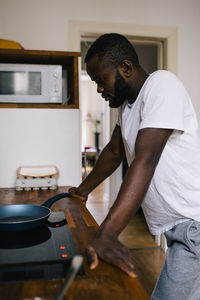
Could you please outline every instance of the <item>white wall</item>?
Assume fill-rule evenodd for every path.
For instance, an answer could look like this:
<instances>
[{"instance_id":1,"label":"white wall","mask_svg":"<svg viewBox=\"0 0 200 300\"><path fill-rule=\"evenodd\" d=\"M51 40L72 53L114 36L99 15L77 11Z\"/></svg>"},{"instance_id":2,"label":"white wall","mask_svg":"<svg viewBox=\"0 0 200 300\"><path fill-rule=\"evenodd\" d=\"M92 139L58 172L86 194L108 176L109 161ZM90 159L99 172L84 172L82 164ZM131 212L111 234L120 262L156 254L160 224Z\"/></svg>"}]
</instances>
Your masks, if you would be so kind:
<instances>
[{"instance_id":1,"label":"white wall","mask_svg":"<svg viewBox=\"0 0 200 300\"><path fill-rule=\"evenodd\" d=\"M1 109L0 112L1 143L0 150L0 187L10 187L14 186L16 178L16 171L19 166L56 165L60 171L59 182L58 180L59 185L73 185L78 183L79 177L80 148L79 139L79 114L77 110L42 109L41 110L35 109Z\"/></svg>"},{"instance_id":2,"label":"white wall","mask_svg":"<svg viewBox=\"0 0 200 300\"><path fill-rule=\"evenodd\" d=\"M83 20L156 26L172 26L178 28L178 74L187 88L191 96L199 118L200 118L200 103L199 99L200 91L199 77L200 57L200 37L199 33L200 25L200 1L194 0L176 0L172 1L158 0L89 0L0 0L0 37L14 40L19 42L27 49L50 50L69 50L69 20ZM46 110L2 109L0 113L0 155L1 169L0 186L12 186L16 167L22 163L35 162L40 159L45 163L50 161L62 169L59 185L68 184L77 184L80 179L80 165L77 161L81 157L76 151L80 144L79 133L79 112L70 110ZM25 139L20 147L13 148L17 132L23 131L20 141L22 142L22 136L27 136L30 131L34 137ZM58 155L55 145L49 154L45 155L52 145L51 135L52 131L57 134L56 141L63 145ZM26 147L28 140L31 145L40 145L39 140L43 142L39 152L37 147L29 154L24 151L23 156L20 151ZM49 133L44 134L48 127ZM44 143L44 135L47 143ZM26 126L29 120L29 127ZM40 130L37 124L41 125ZM16 122L17 117L20 122Z\"/></svg>"}]
</instances>

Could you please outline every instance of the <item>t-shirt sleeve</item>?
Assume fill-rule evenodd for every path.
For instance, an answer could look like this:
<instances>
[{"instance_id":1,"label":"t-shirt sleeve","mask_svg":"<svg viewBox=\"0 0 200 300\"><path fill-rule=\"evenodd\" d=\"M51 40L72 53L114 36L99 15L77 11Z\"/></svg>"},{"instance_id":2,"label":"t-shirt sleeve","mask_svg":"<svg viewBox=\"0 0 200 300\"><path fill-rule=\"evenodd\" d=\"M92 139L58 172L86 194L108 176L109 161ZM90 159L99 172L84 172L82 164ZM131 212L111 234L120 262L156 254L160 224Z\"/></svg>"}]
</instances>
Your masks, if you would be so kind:
<instances>
[{"instance_id":1,"label":"t-shirt sleeve","mask_svg":"<svg viewBox=\"0 0 200 300\"><path fill-rule=\"evenodd\" d=\"M180 131L184 131L184 108L185 90L181 82L174 76L167 79L165 75L164 78L159 78L153 82L145 92L141 109L141 120L139 129L148 128L159 128L172 129Z\"/></svg>"}]
</instances>

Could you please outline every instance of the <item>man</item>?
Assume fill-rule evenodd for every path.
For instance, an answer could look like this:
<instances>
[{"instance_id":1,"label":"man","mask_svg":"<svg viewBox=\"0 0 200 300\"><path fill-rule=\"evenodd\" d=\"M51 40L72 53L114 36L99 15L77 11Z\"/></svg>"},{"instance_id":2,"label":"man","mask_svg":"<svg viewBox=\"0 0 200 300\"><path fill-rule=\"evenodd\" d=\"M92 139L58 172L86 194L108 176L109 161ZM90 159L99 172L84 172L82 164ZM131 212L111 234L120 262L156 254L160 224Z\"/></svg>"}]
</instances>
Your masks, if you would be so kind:
<instances>
[{"instance_id":1,"label":"man","mask_svg":"<svg viewBox=\"0 0 200 300\"><path fill-rule=\"evenodd\" d=\"M97 85L97 91L109 103L110 107L118 108L119 115L118 120L110 141L103 150L93 170L78 188L73 187L68 191L87 198L89 193L118 167L126 155L129 167L116 200L105 219L99 228L92 242L87 246L87 254L91 269L97 268L99 258L117 266L131 276L135 276L133 264L128 249L118 240L118 236L141 205L149 228L153 235L165 233L168 245L166 260L151 299L167 300L200 299L200 139L196 117L191 101L184 87L175 75L166 71L157 71L149 75L140 66L137 55L133 47L126 38L118 34L105 34L96 40L88 51L85 59L88 74Z\"/></svg>"}]
</instances>

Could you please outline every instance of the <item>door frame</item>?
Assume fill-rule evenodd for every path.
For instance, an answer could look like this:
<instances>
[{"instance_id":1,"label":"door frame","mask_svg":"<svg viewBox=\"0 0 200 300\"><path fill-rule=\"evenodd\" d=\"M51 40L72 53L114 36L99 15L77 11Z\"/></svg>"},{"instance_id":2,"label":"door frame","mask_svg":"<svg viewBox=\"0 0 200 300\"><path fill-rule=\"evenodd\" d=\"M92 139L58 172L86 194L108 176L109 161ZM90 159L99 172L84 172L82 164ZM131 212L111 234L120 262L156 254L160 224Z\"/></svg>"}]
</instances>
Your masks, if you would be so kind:
<instances>
[{"instance_id":1,"label":"door frame","mask_svg":"<svg viewBox=\"0 0 200 300\"><path fill-rule=\"evenodd\" d=\"M84 21L70 20L69 24L68 47L69 51L80 51L80 43L83 37L98 36L105 33L114 32L125 35L129 38L138 40L148 41L149 40L158 41L162 40L164 49L163 64L164 69L172 72L177 75L178 71L178 30L176 27L160 26L152 26L131 24L109 23L102 22ZM110 177L109 184L109 198L110 206L112 205L117 195L122 179L122 173L120 168ZM114 127L116 118L115 114L111 110L110 116L110 120L109 137Z\"/></svg>"}]
</instances>

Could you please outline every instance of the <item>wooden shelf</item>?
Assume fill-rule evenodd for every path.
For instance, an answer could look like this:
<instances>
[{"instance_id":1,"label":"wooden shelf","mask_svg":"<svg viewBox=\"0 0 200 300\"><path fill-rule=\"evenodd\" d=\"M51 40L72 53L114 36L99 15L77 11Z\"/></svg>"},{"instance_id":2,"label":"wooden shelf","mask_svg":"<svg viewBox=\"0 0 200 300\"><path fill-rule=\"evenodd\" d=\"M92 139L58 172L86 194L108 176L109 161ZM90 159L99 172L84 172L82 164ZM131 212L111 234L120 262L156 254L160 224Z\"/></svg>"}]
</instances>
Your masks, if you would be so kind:
<instances>
[{"instance_id":1,"label":"wooden shelf","mask_svg":"<svg viewBox=\"0 0 200 300\"><path fill-rule=\"evenodd\" d=\"M68 88L68 92L70 96L70 99L67 105L59 104L53 104L49 103L45 104L16 103L12 104L6 103L0 103L0 108L59 108L64 109L68 108L75 109L79 108L79 100L78 77L78 58L81 54L78 52L50 51L32 50L16 49L0 49L0 63L6 63L29 64L41 64L62 65L63 69L68 71L68 75L67 84Z\"/></svg>"},{"instance_id":2,"label":"wooden shelf","mask_svg":"<svg viewBox=\"0 0 200 300\"><path fill-rule=\"evenodd\" d=\"M79 108L79 104L69 104L65 105L61 104L53 104L49 103L45 104L35 104L27 103L29 104L23 103L0 103L0 108L24 108L28 109L32 108L45 109L77 109Z\"/></svg>"}]
</instances>

